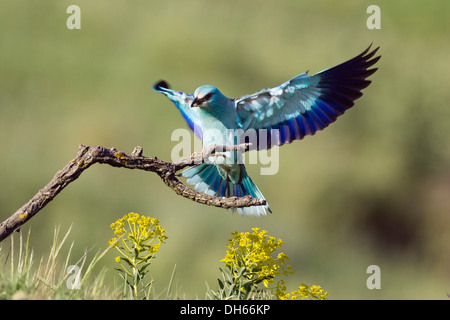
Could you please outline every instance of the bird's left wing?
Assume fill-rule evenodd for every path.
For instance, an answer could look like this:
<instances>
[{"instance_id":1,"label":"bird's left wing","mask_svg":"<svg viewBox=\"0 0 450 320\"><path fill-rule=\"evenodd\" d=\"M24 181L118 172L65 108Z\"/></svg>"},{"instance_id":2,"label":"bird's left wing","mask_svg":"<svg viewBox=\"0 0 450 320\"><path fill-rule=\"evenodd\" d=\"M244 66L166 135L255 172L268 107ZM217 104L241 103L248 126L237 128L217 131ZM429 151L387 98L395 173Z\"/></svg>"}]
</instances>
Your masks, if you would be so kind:
<instances>
[{"instance_id":1,"label":"bird's left wing","mask_svg":"<svg viewBox=\"0 0 450 320\"><path fill-rule=\"evenodd\" d=\"M259 131L257 149L268 149L275 145L280 146L293 140L300 140L306 135L312 135L316 132L323 129L333 122L349 108L353 106L355 100L362 96L361 90L367 87L372 82L365 79L375 72L377 68L368 69L378 61L380 56L373 58L378 48L369 52L370 47L354 58L334 67L310 76L306 72L276 87L243 97L235 102L236 108L243 130L256 129L266 129L266 131Z\"/></svg>"},{"instance_id":2,"label":"bird's left wing","mask_svg":"<svg viewBox=\"0 0 450 320\"><path fill-rule=\"evenodd\" d=\"M162 93L168 97L176 106L189 126L200 139L202 139L202 132L199 123L198 119L197 108L191 108L191 104L195 97L191 94L187 94L182 92L175 91L170 89L168 83L164 81L160 81L153 86L154 90Z\"/></svg>"}]
</instances>

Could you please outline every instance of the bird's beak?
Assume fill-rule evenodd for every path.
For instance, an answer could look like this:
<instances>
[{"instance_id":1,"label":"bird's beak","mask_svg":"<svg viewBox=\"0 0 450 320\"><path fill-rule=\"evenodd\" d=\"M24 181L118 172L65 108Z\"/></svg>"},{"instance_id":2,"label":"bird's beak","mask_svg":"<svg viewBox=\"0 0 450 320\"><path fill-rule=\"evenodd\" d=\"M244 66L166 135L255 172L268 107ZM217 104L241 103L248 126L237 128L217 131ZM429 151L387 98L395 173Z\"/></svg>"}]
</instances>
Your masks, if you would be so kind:
<instances>
[{"instance_id":1,"label":"bird's beak","mask_svg":"<svg viewBox=\"0 0 450 320\"><path fill-rule=\"evenodd\" d=\"M197 107L197 105L199 102L200 101L196 98L195 97L190 106L192 108L193 107Z\"/></svg>"}]
</instances>

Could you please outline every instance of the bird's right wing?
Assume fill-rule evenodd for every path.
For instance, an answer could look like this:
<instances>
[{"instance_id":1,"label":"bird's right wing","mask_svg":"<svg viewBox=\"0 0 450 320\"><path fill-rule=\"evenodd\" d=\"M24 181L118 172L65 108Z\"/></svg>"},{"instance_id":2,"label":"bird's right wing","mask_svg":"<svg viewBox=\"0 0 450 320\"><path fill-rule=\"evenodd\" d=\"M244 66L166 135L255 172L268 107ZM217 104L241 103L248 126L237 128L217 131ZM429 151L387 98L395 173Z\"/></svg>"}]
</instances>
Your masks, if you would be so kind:
<instances>
[{"instance_id":1,"label":"bird's right wing","mask_svg":"<svg viewBox=\"0 0 450 320\"><path fill-rule=\"evenodd\" d=\"M198 108L191 108L191 104L195 97L191 94L187 94L182 92L175 91L170 89L168 83L164 81L160 81L153 86L154 90L162 93L170 99L174 103L181 113L183 117L189 126L200 139L202 139L202 132L199 123L197 111Z\"/></svg>"}]
</instances>

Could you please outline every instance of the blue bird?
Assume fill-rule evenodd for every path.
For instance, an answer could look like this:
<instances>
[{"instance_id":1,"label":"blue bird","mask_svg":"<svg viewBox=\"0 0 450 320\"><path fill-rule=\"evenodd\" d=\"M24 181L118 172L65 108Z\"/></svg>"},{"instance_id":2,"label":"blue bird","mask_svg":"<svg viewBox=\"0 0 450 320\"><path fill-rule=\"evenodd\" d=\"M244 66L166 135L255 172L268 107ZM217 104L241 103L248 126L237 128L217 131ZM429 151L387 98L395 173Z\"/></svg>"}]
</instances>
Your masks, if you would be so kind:
<instances>
[{"instance_id":1,"label":"blue bird","mask_svg":"<svg viewBox=\"0 0 450 320\"><path fill-rule=\"evenodd\" d=\"M199 86L192 95L172 90L165 81L160 81L152 88L168 97L177 107L189 126L202 141L204 149L211 144L222 145L234 145L244 142L246 133L253 129L258 131L257 141L252 148L257 150L268 149L274 145L279 146L305 137L325 128L354 105L354 101L362 96L361 90L367 87L371 82L367 78L375 72L377 68L370 69L381 57L373 57L379 48L370 51L370 46L359 55L343 63L310 76L305 72L278 86L236 99L227 98L216 87L209 85ZM206 162L185 169L180 175L187 178L187 182L200 192L221 197L242 196L249 195L254 198L265 199L261 192L246 172L245 166L240 161L238 153L233 151L213 154ZM272 211L267 203L263 206L254 206L236 209L240 214L257 216L264 215ZM241 135L229 134L240 129Z\"/></svg>"}]
</instances>

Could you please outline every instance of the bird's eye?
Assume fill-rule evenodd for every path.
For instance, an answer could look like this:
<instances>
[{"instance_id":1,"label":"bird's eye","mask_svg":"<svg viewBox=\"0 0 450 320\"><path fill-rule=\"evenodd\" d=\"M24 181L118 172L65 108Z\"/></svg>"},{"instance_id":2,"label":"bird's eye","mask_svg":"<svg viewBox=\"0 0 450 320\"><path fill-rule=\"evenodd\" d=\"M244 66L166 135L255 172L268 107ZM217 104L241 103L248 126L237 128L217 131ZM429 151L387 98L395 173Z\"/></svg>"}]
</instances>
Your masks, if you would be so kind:
<instances>
[{"instance_id":1,"label":"bird's eye","mask_svg":"<svg viewBox=\"0 0 450 320\"><path fill-rule=\"evenodd\" d=\"M212 97L213 93L208 93L208 94L204 96L203 100L205 100L205 101L210 99Z\"/></svg>"}]
</instances>

